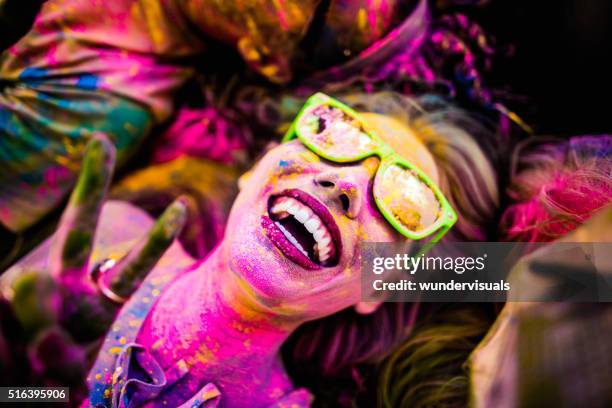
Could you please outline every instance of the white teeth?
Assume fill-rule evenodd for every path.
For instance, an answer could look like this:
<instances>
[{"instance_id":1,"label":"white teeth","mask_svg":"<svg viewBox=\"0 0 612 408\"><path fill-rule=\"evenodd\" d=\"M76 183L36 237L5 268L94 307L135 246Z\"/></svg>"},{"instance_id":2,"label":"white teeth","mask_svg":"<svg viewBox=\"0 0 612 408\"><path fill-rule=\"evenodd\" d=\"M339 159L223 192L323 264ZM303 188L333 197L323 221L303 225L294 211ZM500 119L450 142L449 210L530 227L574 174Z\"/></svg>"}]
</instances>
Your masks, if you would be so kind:
<instances>
[{"instance_id":1,"label":"white teeth","mask_svg":"<svg viewBox=\"0 0 612 408\"><path fill-rule=\"evenodd\" d=\"M302 208L294 215L297 220L303 224L309 219L309 212L306 208Z\"/></svg>"},{"instance_id":2,"label":"white teeth","mask_svg":"<svg viewBox=\"0 0 612 408\"><path fill-rule=\"evenodd\" d=\"M289 216L289 214L286 209L288 203L284 202L280 202L272 207L271 209L271 213L276 215L279 220L283 219Z\"/></svg>"},{"instance_id":3,"label":"white teeth","mask_svg":"<svg viewBox=\"0 0 612 408\"><path fill-rule=\"evenodd\" d=\"M287 211L293 215L298 212L299 209L297 204L296 204L292 202L288 202L286 209Z\"/></svg>"},{"instance_id":4,"label":"white teeth","mask_svg":"<svg viewBox=\"0 0 612 408\"><path fill-rule=\"evenodd\" d=\"M327 246L323 246L318 243L317 243L314 248L318 256L318 259L320 263L325 263L329 258L330 253L331 249Z\"/></svg>"},{"instance_id":5,"label":"white teeth","mask_svg":"<svg viewBox=\"0 0 612 408\"><path fill-rule=\"evenodd\" d=\"M289 203L286 201L284 200L279 202L272 207L271 211L273 214L277 214L282 212L286 212Z\"/></svg>"},{"instance_id":6,"label":"white teeth","mask_svg":"<svg viewBox=\"0 0 612 408\"><path fill-rule=\"evenodd\" d=\"M277 216L279 220L291 215L298 221L312 234L315 241L316 241L314 249L318 256L319 262L324 263L329 260L332 247L331 238L330 234L327 229L317 215L313 213L311 209L297 200L289 197L285 197L278 200L272 207L270 211ZM278 222L276 224L291 243L301 252L306 256L308 256L306 251L292 234Z\"/></svg>"},{"instance_id":7,"label":"white teeth","mask_svg":"<svg viewBox=\"0 0 612 408\"><path fill-rule=\"evenodd\" d=\"M322 227L312 234L317 242L319 242L326 234L326 232Z\"/></svg>"},{"instance_id":8,"label":"white teeth","mask_svg":"<svg viewBox=\"0 0 612 408\"><path fill-rule=\"evenodd\" d=\"M321 223L318 218L312 216L309 220L304 223L304 225L306 228L310 233L314 233L321 225Z\"/></svg>"}]
</instances>

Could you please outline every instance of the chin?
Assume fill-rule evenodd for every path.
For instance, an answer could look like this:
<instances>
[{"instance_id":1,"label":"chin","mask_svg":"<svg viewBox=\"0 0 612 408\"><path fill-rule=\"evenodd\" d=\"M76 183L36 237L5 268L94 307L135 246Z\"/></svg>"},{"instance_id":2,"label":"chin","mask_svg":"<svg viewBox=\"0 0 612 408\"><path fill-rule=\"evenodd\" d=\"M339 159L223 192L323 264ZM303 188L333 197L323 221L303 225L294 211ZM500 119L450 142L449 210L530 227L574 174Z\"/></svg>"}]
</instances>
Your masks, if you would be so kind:
<instances>
[{"instance_id":1,"label":"chin","mask_svg":"<svg viewBox=\"0 0 612 408\"><path fill-rule=\"evenodd\" d=\"M252 291L257 300L267 307L274 308L288 314L293 314L310 319L321 317L334 313L356 302L355 290L343 273L345 266L341 264L313 269L302 266L285 256L269 237L269 232L261 224L262 214L252 210L250 214L243 213L240 218L228 224L225 243L231 268Z\"/></svg>"}]
</instances>

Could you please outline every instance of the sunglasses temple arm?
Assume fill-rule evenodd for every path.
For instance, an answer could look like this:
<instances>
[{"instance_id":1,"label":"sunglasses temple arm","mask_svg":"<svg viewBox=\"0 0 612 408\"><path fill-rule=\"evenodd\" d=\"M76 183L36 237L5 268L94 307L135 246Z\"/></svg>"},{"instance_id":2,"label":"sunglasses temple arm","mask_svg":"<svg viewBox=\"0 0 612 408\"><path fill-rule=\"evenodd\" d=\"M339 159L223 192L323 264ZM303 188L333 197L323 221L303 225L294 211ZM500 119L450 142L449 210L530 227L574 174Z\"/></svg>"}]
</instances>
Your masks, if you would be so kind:
<instances>
[{"instance_id":1,"label":"sunglasses temple arm","mask_svg":"<svg viewBox=\"0 0 612 408\"><path fill-rule=\"evenodd\" d=\"M289 141L295 138L296 136L296 121L293 121L283 137L280 143L284 143Z\"/></svg>"}]
</instances>

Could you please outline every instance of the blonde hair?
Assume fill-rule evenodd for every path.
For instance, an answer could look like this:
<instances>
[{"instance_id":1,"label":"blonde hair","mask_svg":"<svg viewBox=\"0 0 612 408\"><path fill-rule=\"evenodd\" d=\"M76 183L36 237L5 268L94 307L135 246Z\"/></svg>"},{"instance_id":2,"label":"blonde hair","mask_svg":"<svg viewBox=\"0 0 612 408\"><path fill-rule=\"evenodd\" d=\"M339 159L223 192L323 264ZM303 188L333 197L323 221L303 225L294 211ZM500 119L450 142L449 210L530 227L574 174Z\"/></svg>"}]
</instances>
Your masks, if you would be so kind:
<instances>
[{"instance_id":1,"label":"blonde hair","mask_svg":"<svg viewBox=\"0 0 612 408\"><path fill-rule=\"evenodd\" d=\"M495 145L495 136L476 120L460 110L444 102L439 98L430 96L413 99L393 92L382 92L371 94L344 94L340 98L356 110L377 113L393 117L408 126L425 145L434 158L440 179L439 186L459 215L459 220L448 236L460 241L486 240L488 223L496 215L499 205L498 176L491 162L499 149Z\"/></svg>"}]
</instances>

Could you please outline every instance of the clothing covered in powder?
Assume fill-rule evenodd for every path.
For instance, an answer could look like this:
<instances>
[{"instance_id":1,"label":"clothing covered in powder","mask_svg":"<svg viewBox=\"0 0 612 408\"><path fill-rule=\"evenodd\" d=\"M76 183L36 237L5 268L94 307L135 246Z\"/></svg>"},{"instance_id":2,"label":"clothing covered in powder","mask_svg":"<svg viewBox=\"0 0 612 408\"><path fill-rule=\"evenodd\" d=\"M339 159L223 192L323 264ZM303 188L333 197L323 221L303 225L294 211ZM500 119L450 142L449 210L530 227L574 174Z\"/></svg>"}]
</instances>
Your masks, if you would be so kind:
<instances>
[{"instance_id":1,"label":"clothing covered in powder","mask_svg":"<svg viewBox=\"0 0 612 408\"><path fill-rule=\"evenodd\" d=\"M46 3L34 26L27 36L0 56L0 217L0 222L11 230L18 231L28 227L61 201L76 180L84 146L94 131L105 132L117 146L119 164L123 164L134 152L153 124L167 118L172 110L172 95L191 74L191 70L179 62L181 58L204 51L204 44L185 27L187 23L173 3L142 0L123 0L108 2L93 0L54 0Z\"/></svg>"},{"instance_id":2,"label":"clothing covered in powder","mask_svg":"<svg viewBox=\"0 0 612 408\"><path fill-rule=\"evenodd\" d=\"M212 41L228 44L237 50L251 69L273 82L282 82L291 78L289 60L305 32L318 2L314 0L290 0L279 2L267 0L239 1L202 0L119 0L108 2L97 0L49 0L45 4L31 31L14 46L0 55L0 224L17 233L34 224L62 201L76 180L84 146L94 131L105 132L117 146L119 167L126 163L155 125L169 119L173 113L176 93L194 73L193 62L215 57L206 53ZM381 69L386 72L405 72L396 66L411 57L422 41L429 21L426 0L421 0L411 16L382 40L359 53L345 64L322 72L303 84L307 89L318 88L323 84L366 70ZM373 21L387 21L391 16L373 15ZM352 32L356 35L370 26L364 25ZM361 3L356 1L351 7L359 9ZM355 30L351 25L338 30Z\"/></svg>"},{"instance_id":3,"label":"clothing covered in powder","mask_svg":"<svg viewBox=\"0 0 612 408\"><path fill-rule=\"evenodd\" d=\"M186 401L174 400L176 394L171 393L172 386L185 377L190 370L185 360L180 360L172 367L164 371L149 350L137 343L136 339L145 319L163 290L182 273L189 273L188 268L167 261L167 265L162 264L155 268L123 308L110 329L100 350L96 361L87 378L90 396L88 401L83 402L82 407L126 408L137 407L153 399L169 407L194 408L209 408L222 406L223 394L213 383L203 383L195 389L192 396ZM306 389L298 389L278 397L278 401L270 406L277 408L294 408L311 406L312 396Z\"/></svg>"}]
</instances>

